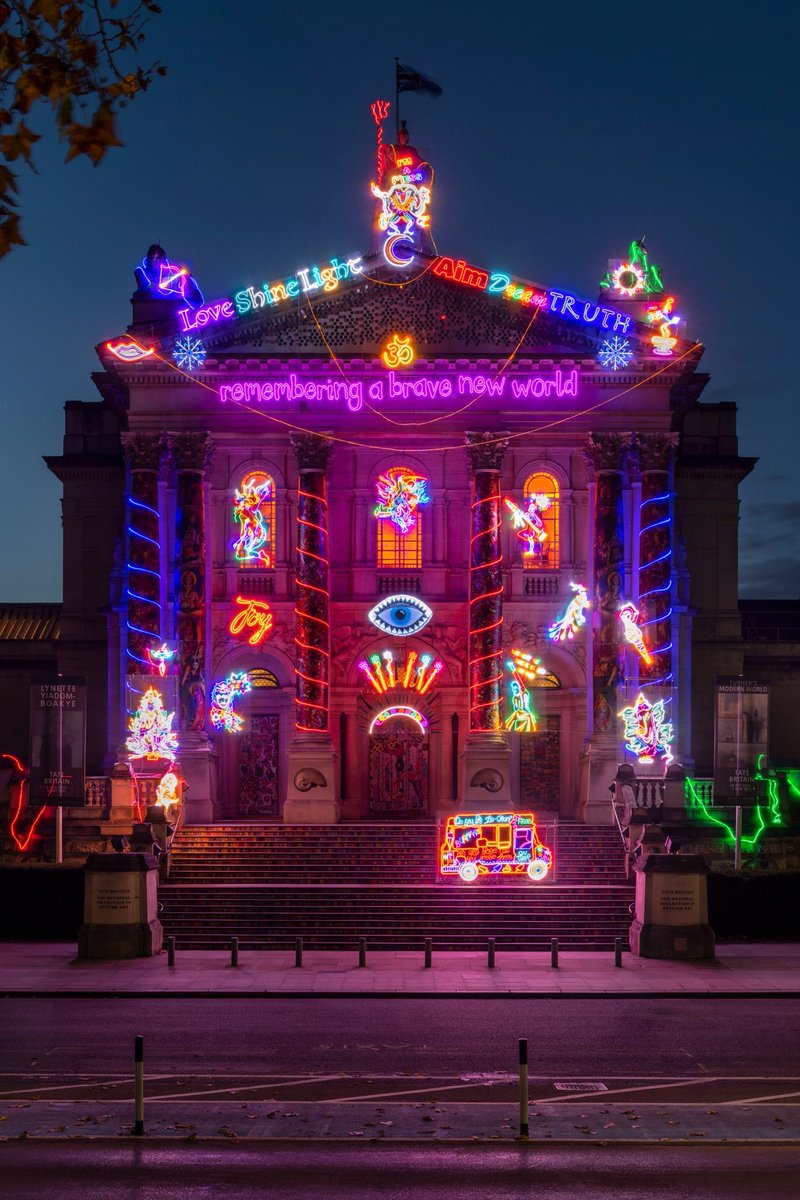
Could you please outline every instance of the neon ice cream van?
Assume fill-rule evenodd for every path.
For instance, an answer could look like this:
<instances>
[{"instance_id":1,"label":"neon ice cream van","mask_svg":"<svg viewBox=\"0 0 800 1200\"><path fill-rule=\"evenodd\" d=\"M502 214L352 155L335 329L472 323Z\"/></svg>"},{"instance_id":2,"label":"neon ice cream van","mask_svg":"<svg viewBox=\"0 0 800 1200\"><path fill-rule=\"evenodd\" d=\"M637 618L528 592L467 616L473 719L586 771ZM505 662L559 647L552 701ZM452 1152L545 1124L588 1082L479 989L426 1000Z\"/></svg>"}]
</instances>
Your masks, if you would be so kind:
<instances>
[{"instance_id":1,"label":"neon ice cream van","mask_svg":"<svg viewBox=\"0 0 800 1200\"><path fill-rule=\"evenodd\" d=\"M440 873L444 876L458 874L463 881L472 882L480 875L526 875L534 882L545 878L553 863L552 851L540 842L537 836L534 813L470 813L448 817L440 850Z\"/></svg>"}]
</instances>

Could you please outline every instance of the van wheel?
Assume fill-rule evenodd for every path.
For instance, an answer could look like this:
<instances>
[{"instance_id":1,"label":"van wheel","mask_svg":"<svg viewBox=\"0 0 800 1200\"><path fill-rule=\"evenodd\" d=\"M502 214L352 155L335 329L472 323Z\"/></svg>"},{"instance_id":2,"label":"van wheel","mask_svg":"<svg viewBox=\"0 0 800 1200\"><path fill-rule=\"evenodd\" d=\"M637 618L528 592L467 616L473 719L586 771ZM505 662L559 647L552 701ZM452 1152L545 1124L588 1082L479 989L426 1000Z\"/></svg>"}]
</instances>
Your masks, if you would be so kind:
<instances>
[{"instance_id":1,"label":"van wheel","mask_svg":"<svg viewBox=\"0 0 800 1200\"><path fill-rule=\"evenodd\" d=\"M546 861L540 857L532 861L528 866L527 871L529 878L534 881L540 881L548 874L549 867Z\"/></svg>"},{"instance_id":2,"label":"van wheel","mask_svg":"<svg viewBox=\"0 0 800 1200\"><path fill-rule=\"evenodd\" d=\"M461 865L459 872L461 879L466 882L472 882L478 877L478 869L476 865L470 861Z\"/></svg>"}]
</instances>

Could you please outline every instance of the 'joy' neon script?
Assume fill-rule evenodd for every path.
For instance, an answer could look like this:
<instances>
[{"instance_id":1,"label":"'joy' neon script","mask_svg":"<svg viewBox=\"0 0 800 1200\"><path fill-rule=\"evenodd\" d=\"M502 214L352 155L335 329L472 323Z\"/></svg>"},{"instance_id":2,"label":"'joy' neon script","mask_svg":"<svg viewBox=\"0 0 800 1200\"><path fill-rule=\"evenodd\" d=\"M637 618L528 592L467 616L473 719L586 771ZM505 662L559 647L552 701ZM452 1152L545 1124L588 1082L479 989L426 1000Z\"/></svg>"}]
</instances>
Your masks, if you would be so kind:
<instances>
[{"instance_id":1,"label":"'joy' neon script","mask_svg":"<svg viewBox=\"0 0 800 1200\"><path fill-rule=\"evenodd\" d=\"M517 400L540 399L550 397L578 397L579 370L568 371L556 370L550 376L534 375L512 377L481 374L460 374L450 377L409 377L390 370L386 376L370 380L305 380L292 373L286 379L258 381L251 380L219 386L220 401L239 403L263 403L311 401L346 402L349 411L358 412L366 401L379 402L386 400L424 400L433 401L464 397L481 397Z\"/></svg>"}]
</instances>

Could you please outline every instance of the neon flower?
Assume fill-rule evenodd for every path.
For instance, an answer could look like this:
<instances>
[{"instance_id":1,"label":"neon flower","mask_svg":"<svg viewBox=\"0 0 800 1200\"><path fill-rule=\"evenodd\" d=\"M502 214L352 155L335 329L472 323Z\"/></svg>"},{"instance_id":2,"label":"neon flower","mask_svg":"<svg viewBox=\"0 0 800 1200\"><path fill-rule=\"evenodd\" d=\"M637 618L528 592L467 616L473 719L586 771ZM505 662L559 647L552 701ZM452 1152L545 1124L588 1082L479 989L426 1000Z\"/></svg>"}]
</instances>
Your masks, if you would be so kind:
<instances>
[{"instance_id":1,"label":"neon flower","mask_svg":"<svg viewBox=\"0 0 800 1200\"><path fill-rule=\"evenodd\" d=\"M233 548L237 560L252 564L258 563L265 567L271 567L272 561L270 552L271 532L269 519L262 509L272 497L272 483L271 478L260 471L249 476L243 481L241 490L236 489L234 495L234 519L241 528L241 533Z\"/></svg>"},{"instance_id":2,"label":"neon flower","mask_svg":"<svg viewBox=\"0 0 800 1200\"><path fill-rule=\"evenodd\" d=\"M175 713L165 711L162 696L155 687L149 687L143 695L139 708L128 720L129 735L126 741L126 746L131 758L146 758L151 761L160 758L174 759L178 751L177 733L172 729Z\"/></svg>"},{"instance_id":3,"label":"neon flower","mask_svg":"<svg viewBox=\"0 0 800 1200\"><path fill-rule=\"evenodd\" d=\"M634 705L623 709L618 715L624 720L624 736L627 740L626 747L630 752L636 755L641 763L652 763L659 757L667 767L673 758L670 748L673 738L673 726L665 720L665 703L662 698L651 705L644 695L640 692Z\"/></svg>"},{"instance_id":4,"label":"neon flower","mask_svg":"<svg viewBox=\"0 0 800 1200\"><path fill-rule=\"evenodd\" d=\"M160 780L156 790L156 805L162 807L167 808L180 803L180 796L179 794L180 782L177 776L170 769Z\"/></svg>"},{"instance_id":5,"label":"neon flower","mask_svg":"<svg viewBox=\"0 0 800 1200\"><path fill-rule=\"evenodd\" d=\"M585 610L591 605L585 586L581 584L571 583L572 590L576 593L568 605L563 616L548 628L548 637L553 641L573 640L576 631L586 623Z\"/></svg>"},{"instance_id":6,"label":"neon flower","mask_svg":"<svg viewBox=\"0 0 800 1200\"><path fill-rule=\"evenodd\" d=\"M416 356L411 336L403 337L395 333L387 343L381 355L382 360L387 367L391 368L404 367L412 364Z\"/></svg>"},{"instance_id":7,"label":"neon flower","mask_svg":"<svg viewBox=\"0 0 800 1200\"><path fill-rule=\"evenodd\" d=\"M244 725L243 718L233 711L233 705L239 697L251 691L251 678L246 672L233 672L225 680L216 682L212 688L209 718L214 729L235 733L241 732Z\"/></svg>"},{"instance_id":8,"label":"neon flower","mask_svg":"<svg viewBox=\"0 0 800 1200\"><path fill-rule=\"evenodd\" d=\"M535 494L528 498L525 510L521 509L507 497L504 503L511 513L513 526L523 546L523 557L541 556L545 542L549 539L541 515L551 507L551 499L543 494Z\"/></svg>"},{"instance_id":9,"label":"neon flower","mask_svg":"<svg viewBox=\"0 0 800 1200\"><path fill-rule=\"evenodd\" d=\"M396 467L388 470L377 478L376 487L379 503L374 510L374 516L379 519L388 519L397 527L402 534L407 534L415 527L416 521L415 509L421 504L427 504L430 498L427 492L427 480L403 467Z\"/></svg>"},{"instance_id":10,"label":"neon flower","mask_svg":"<svg viewBox=\"0 0 800 1200\"><path fill-rule=\"evenodd\" d=\"M235 613L229 624L229 632L234 636L246 635L248 631L253 630L247 639L249 644L253 646L260 645L272 628L273 622L273 617L267 602L256 600L238 595L235 599L235 604L240 606L240 611Z\"/></svg>"},{"instance_id":11,"label":"neon flower","mask_svg":"<svg viewBox=\"0 0 800 1200\"><path fill-rule=\"evenodd\" d=\"M132 339L121 339L115 343L107 342L105 347L118 359L127 363L139 361L155 354L155 347L145 348Z\"/></svg>"},{"instance_id":12,"label":"neon flower","mask_svg":"<svg viewBox=\"0 0 800 1200\"><path fill-rule=\"evenodd\" d=\"M388 707L374 717L369 728L370 734L390 720L398 718L407 718L415 722L423 733L427 729L428 723L427 718L415 708L404 705L394 705Z\"/></svg>"},{"instance_id":13,"label":"neon flower","mask_svg":"<svg viewBox=\"0 0 800 1200\"><path fill-rule=\"evenodd\" d=\"M203 366L208 355L201 338L188 335L176 338L173 349L173 357L178 367L191 372Z\"/></svg>"},{"instance_id":14,"label":"neon flower","mask_svg":"<svg viewBox=\"0 0 800 1200\"><path fill-rule=\"evenodd\" d=\"M625 638L634 648L646 664L650 665L652 658L644 642L643 635L638 623L640 615L639 609L631 602L626 602L619 607L618 616L622 623Z\"/></svg>"},{"instance_id":15,"label":"neon flower","mask_svg":"<svg viewBox=\"0 0 800 1200\"><path fill-rule=\"evenodd\" d=\"M668 296L659 304L650 305L646 312L647 321L652 325L658 325L658 333L652 335L651 340L654 355L666 357L672 355L677 339L671 334L671 329L680 323L681 317L673 313L676 297Z\"/></svg>"},{"instance_id":16,"label":"neon flower","mask_svg":"<svg viewBox=\"0 0 800 1200\"><path fill-rule=\"evenodd\" d=\"M176 654L176 650L169 647L166 643L162 643L160 646L154 649L147 647L146 652L148 659L153 666L157 666L158 671L161 678L165 675L167 666L172 660Z\"/></svg>"},{"instance_id":17,"label":"neon flower","mask_svg":"<svg viewBox=\"0 0 800 1200\"><path fill-rule=\"evenodd\" d=\"M637 265L625 262L620 264L612 273L611 280L613 288L621 295L629 298L639 294L645 290L645 278L644 271Z\"/></svg>"}]
</instances>

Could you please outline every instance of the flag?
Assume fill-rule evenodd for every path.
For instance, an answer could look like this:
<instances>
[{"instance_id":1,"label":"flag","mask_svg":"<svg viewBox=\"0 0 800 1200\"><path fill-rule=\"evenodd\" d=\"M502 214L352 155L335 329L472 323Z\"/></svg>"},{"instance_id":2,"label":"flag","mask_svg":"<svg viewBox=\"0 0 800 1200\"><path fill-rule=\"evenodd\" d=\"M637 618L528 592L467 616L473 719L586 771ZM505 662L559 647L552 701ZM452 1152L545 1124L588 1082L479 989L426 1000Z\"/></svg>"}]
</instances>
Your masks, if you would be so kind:
<instances>
[{"instance_id":1,"label":"flag","mask_svg":"<svg viewBox=\"0 0 800 1200\"><path fill-rule=\"evenodd\" d=\"M442 94L443 89L437 82L413 68L398 62L396 66L396 84L398 93L407 91L426 92L436 97Z\"/></svg>"}]
</instances>

